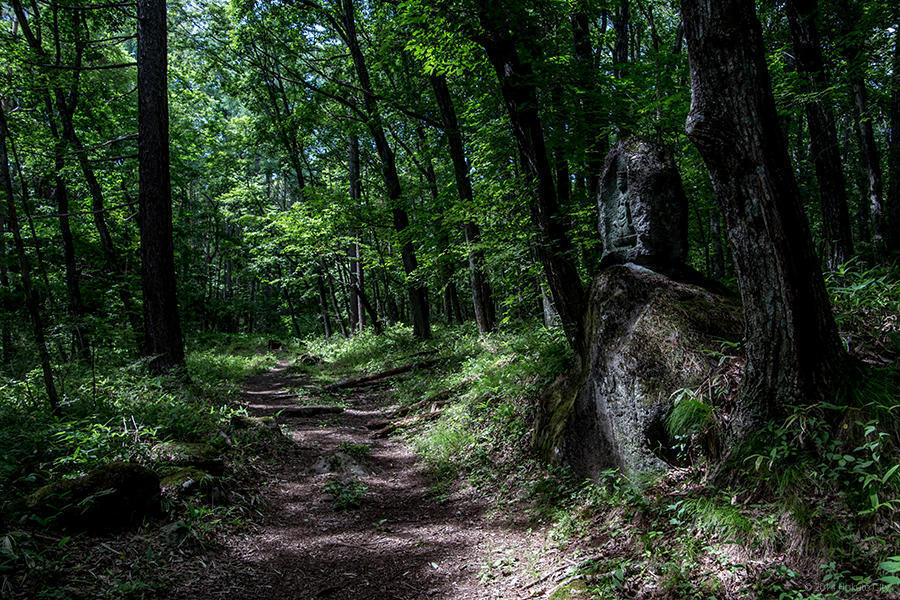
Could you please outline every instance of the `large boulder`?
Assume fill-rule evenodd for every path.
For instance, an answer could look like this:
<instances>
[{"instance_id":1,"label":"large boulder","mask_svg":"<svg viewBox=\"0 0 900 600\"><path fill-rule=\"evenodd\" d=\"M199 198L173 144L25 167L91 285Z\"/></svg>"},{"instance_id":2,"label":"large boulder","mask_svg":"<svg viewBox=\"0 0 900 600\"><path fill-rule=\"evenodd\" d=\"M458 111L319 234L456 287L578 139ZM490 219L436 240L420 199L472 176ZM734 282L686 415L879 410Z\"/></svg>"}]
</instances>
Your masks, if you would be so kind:
<instances>
[{"instance_id":1,"label":"large boulder","mask_svg":"<svg viewBox=\"0 0 900 600\"><path fill-rule=\"evenodd\" d=\"M607 155L598 193L599 231L603 242L604 252L601 263L605 265L632 262L666 270L670 267L682 267L687 257L687 229L688 205L679 174L671 153L655 143L634 137L619 142Z\"/></svg>"},{"instance_id":2,"label":"large boulder","mask_svg":"<svg viewBox=\"0 0 900 600\"><path fill-rule=\"evenodd\" d=\"M136 463L124 462L113 462L79 478L56 481L40 488L28 498L29 509L39 516L51 519L54 524L73 530L99 532L106 531L140 523L145 517L158 513L160 506L160 479L154 472Z\"/></svg>"},{"instance_id":3,"label":"large boulder","mask_svg":"<svg viewBox=\"0 0 900 600\"><path fill-rule=\"evenodd\" d=\"M697 388L713 374L718 362L713 352L720 349L722 340L737 341L742 333L741 308L735 298L717 294L697 285L682 283L638 265L626 264L603 269L593 282L585 329L590 356L568 374L562 376L546 391L539 404L535 432L535 443L547 457L570 466L582 476L597 477L606 469L617 467L630 472L651 473L666 470L673 460L672 442L667 439L665 421L672 408L672 393L681 388Z\"/></svg>"}]
</instances>

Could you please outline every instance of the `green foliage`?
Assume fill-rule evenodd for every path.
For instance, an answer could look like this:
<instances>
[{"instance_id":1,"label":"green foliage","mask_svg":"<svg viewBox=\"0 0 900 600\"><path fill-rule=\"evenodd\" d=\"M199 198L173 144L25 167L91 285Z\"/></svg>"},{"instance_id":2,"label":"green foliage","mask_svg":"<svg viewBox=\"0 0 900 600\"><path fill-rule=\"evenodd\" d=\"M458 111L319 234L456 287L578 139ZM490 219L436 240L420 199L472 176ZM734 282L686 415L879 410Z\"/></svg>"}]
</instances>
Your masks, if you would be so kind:
<instances>
[{"instance_id":1,"label":"green foliage","mask_svg":"<svg viewBox=\"0 0 900 600\"><path fill-rule=\"evenodd\" d=\"M854 259L843 265L836 271L826 273L826 280L831 297L835 318L850 349L864 358L870 360L877 357L879 361L900 357L900 323L897 318L900 313L900 272L897 264L866 267L860 260Z\"/></svg>"},{"instance_id":2,"label":"green foliage","mask_svg":"<svg viewBox=\"0 0 900 600\"><path fill-rule=\"evenodd\" d=\"M368 487L364 482L352 477L343 477L331 476L324 486L324 491L328 494L332 496L333 501L332 505L337 510L345 510L357 508L361 505L364 499L364 495L368 492Z\"/></svg>"},{"instance_id":3,"label":"green foliage","mask_svg":"<svg viewBox=\"0 0 900 600\"><path fill-rule=\"evenodd\" d=\"M108 369L71 375L68 381L63 418L55 418L17 393L33 382L12 382L0 391L0 489L6 490L1 511L21 510L20 502L29 492L53 477L83 474L99 465L118 460L151 461L150 447L159 441L204 442L217 439L216 432L233 414L237 381L270 365L271 358L253 353L233 354L221 350L199 349L187 355L192 381L187 388L177 381L145 376L142 365L107 365Z\"/></svg>"},{"instance_id":4,"label":"green foliage","mask_svg":"<svg viewBox=\"0 0 900 600\"><path fill-rule=\"evenodd\" d=\"M344 453L357 460L364 461L370 457L371 453L371 445L364 443L359 444L348 441L344 441L339 446L339 451Z\"/></svg>"},{"instance_id":5,"label":"green foliage","mask_svg":"<svg viewBox=\"0 0 900 600\"><path fill-rule=\"evenodd\" d=\"M666 421L666 426L670 435L674 437L686 437L705 430L712 424L712 409L701 396L689 389L681 389L674 394L673 408Z\"/></svg>"}]
</instances>

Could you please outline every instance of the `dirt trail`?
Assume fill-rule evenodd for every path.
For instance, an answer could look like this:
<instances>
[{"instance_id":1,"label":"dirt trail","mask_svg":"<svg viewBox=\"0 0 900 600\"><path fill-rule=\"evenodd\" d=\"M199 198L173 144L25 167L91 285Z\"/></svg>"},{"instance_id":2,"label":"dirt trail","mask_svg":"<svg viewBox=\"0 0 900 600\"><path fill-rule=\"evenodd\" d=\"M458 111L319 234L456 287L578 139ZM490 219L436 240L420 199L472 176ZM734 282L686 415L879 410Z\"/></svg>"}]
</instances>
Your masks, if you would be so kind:
<instances>
[{"instance_id":1,"label":"dirt trail","mask_svg":"<svg viewBox=\"0 0 900 600\"><path fill-rule=\"evenodd\" d=\"M417 456L399 441L372 439L365 425L370 420L384 418L385 393L369 388L349 396L350 409L339 415L285 419L282 428L297 444L297 453L278 465L261 492L267 503L253 530L227 540L225 557L210 569L209 579L186 582L177 595L184 598L275 599L329 598L342 599L446 599L525 598L540 590L542 586L525 587L561 558L556 551L545 548L545 536L494 511L471 493L458 492L442 503L427 495L432 482ZM367 471L358 478L369 487L360 508L338 511L323 487L332 475L308 470L320 459L330 457L345 442L371 445L370 458L359 462ZM273 407L296 406L296 397L288 390L309 383L288 376L286 360L273 370L248 380L245 395L250 412L271 413Z\"/></svg>"}]
</instances>

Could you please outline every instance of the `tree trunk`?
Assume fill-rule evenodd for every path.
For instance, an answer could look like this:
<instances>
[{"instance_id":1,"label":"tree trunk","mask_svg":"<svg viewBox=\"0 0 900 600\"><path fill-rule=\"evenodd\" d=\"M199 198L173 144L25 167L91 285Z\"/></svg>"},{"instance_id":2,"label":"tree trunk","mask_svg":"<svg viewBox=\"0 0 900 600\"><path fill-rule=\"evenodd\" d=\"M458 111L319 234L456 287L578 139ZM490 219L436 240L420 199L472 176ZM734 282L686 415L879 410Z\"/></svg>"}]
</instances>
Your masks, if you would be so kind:
<instances>
[{"instance_id":1,"label":"tree trunk","mask_svg":"<svg viewBox=\"0 0 900 600\"><path fill-rule=\"evenodd\" d=\"M321 272L319 272L316 277L322 322L325 338L331 338L331 324L327 309L327 305L326 292L324 278Z\"/></svg>"},{"instance_id":2,"label":"tree trunk","mask_svg":"<svg viewBox=\"0 0 900 600\"><path fill-rule=\"evenodd\" d=\"M900 18L894 24L894 51L892 69L890 121L889 156L889 189L888 198L889 228L888 249L892 251L900 251Z\"/></svg>"},{"instance_id":3,"label":"tree trunk","mask_svg":"<svg viewBox=\"0 0 900 600\"><path fill-rule=\"evenodd\" d=\"M692 102L686 125L687 134L706 162L725 224L743 300L747 363L742 385L743 401L729 428L732 439L739 440L765 420L783 414L789 405L809 405L826 398L843 375L846 360L843 352L781 131L764 58L762 35L753 0L681 0L691 70Z\"/></svg>"},{"instance_id":4,"label":"tree trunk","mask_svg":"<svg viewBox=\"0 0 900 600\"><path fill-rule=\"evenodd\" d=\"M172 210L169 158L167 79L167 28L165 0L138 0L138 34L137 38L139 119L139 191L142 280L145 333L145 353L153 358L150 364L152 372L159 374L184 365L184 348L177 301L172 230Z\"/></svg>"},{"instance_id":5,"label":"tree trunk","mask_svg":"<svg viewBox=\"0 0 900 600\"><path fill-rule=\"evenodd\" d=\"M825 262L828 269L833 270L853 257L853 245L846 191L846 184L841 161L834 116L830 106L823 101L814 99L805 103L806 117L810 133L811 146L818 183L825 244ZM815 21L818 10L818 0L789 0L786 5L797 66L806 77L806 91L813 98L819 97L829 86L821 51L821 46Z\"/></svg>"},{"instance_id":6,"label":"tree trunk","mask_svg":"<svg viewBox=\"0 0 900 600\"><path fill-rule=\"evenodd\" d=\"M350 330L361 332L364 326L364 308L356 289L363 289L363 271L358 238L358 233L356 239L351 245L350 252L350 277L351 281L350 300ZM348 162L349 194L352 205L356 206L361 196L361 184L359 154L359 142L357 136L351 136L349 142Z\"/></svg>"},{"instance_id":7,"label":"tree trunk","mask_svg":"<svg viewBox=\"0 0 900 600\"><path fill-rule=\"evenodd\" d=\"M336 295L334 279L330 272L325 267L324 258L321 264L322 271L327 274L329 292L331 305L337 321L342 337L348 337L348 331L344 323L342 312L340 310Z\"/></svg>"},{"instance_id":8,"label":"tree trunk","mask_svg":"<svg viewBox=\"0 0 900 600\"><path fill-rule=\"evenodd\" d=\"M576 267L571 239L566 226L566 220L557 198L553 172L548 159L541 122L538 113L537 95L531 65L520 59L503 7L487 0L479 0L479 18L484 31L479 40L496 72L516 140L525 176L533 185L530 207L532 221L537 231L537 257L543 268L553 297L553 303L559 315L569 343L580 357L584 356L583 318L586 306L586 294Z\"/></svg>"},{"instance_id":9,"label":"tree trunk","mask_svg":"<svg viewBox=\"0 0 900 600\"><path fill-rule=\"evenodd\" d=\"M422 282L417 280L419 276L417 272L418 264L413 244L409 237L409 217L402 205L402 189L396 166L395 158L386 138L377 100L373 91L366 62L357 38L354 4L353 0L341 0L347 45L353 61L359 83L363 91L364 103L368 117L368 125L376 146L377 152L382 163L382 174L387 192L389 204L392 208L393 224L400 238L402 262L407 278L407 291L412 311L414 335L421 339L429 339L431 334L427 286Z\"/></svg>"},{"instance_id":10,"label":"tree trunk","mask_svg":"<svg viewBox=\"0 0 900 600\"><path fill-rule=\"evenodd\" d=\"M883 184L880 160L880 154L875 141L873 128L868 112L868 100L864 81L859 78L854 78L851 83L853 96L853 112L857 127L859 139L861 160L866 179L867 207L868 219L871 226L871 240L876 253L880 253L884 251L886 232L883 205Z\"/></svg>"},{"instance_id":11,"label":"tree trunk","mask_svg":"<svg viewBox=\"0 0 900 600\"><path fill-rule=\"evenodd\" d=\"M866 60L864 47L859 37L858 24L862 17L861 8L855 0L839 0L839 6L841 10L842 30L846 41L843 45L843 52L850 73L851 99L851 109L857 132L861 163L865 178L866 201L863 207L865 217L871 227L871 240L873 248L878 255L885 251L886 226L883 205L883 179L881 169L880 153L876 144L869 109L868 95L864 78L866 69Z\"/></svg>"},{"instance_id":12,"label":"tree trunk","mask_svg":"<svg viewBox=\"0 0 900 600\"><path fill-rule=\"evenodd\" d=\"M32 323L35 340L40 360L45 388L51 410L55 415L60 413L58 394L55 385L50 358L45 339L44 327L37 298L32 284L30 267L18 223L6 141L9 134L5 113L4 100L0 98L0 187L5 198L9 228L12 232L26 304Z\"/></svg>"},{"instance_id":13,"label":"tree trunk","mask_svg":"<svg viewBox=\"0 0 900 600\"><path fill-rule=\"evenodd\" d=\"M434 91L448 141L457 189L462 204L467 207L472 207L474 203L474 195L469 174L469 169L465 156L463 140L456 113L445 77L441 76L432 76L430 80ZM474 221L467 221L464 225L464 232L468 251L469 271L475 317L480 334L485 334L493 330L495 323L494 306L491 289L484 270L484 253L480 246L480 229Z\"/></svg>"},{"instance_id":14,"label":"tree trunk","mask_svg":"<svg viewBox=\"0 0 900 600\"><path fill-rule=\"evenodd\" d=\"M357 288L356 291L360 300L361 310L364 310L368 312L372 321L374 329L377 335L383 333L383 328L379 320L376 312L369 301L367 296L362 288Z\"/></svg>"},{"instance_id":15,"label":"tree trunk","mask_svg":"<svg viewBox=\"0 0 900 600\"><path fill-rule=\"evenodd\" d=\"M596 92L598 87L595 76L597 69L591 39L589 20L584 12L575 12L572 19L574 50L577 61L581 89L586 92L580 100L581 126L588 141L585 168L587 176L587 197L589 202L596 207L600 176L602 172L605 158L609 150L607 135L603 130L603 124L607 118Z\"/></svg>"}]
</instances>

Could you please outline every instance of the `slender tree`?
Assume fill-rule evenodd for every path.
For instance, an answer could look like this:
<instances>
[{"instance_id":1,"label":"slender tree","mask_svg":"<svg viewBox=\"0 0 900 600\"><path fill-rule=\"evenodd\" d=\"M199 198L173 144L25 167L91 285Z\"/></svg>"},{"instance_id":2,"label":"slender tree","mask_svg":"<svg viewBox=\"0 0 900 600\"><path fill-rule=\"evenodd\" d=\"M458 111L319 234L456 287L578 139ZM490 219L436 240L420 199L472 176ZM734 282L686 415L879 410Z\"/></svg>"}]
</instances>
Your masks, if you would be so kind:
<instances>
[{"instance_id":1,"label":"slender tree","mask_svg":"<svg viewBox=\"0 0 900 600\"><path fill-rule=\"evenodd\" d=\"M357 34L355 16L355 5L353 0L341 0L342 12L341 16L342 34L349 50L363 96L368 120L367 124L374 140L377 152L382 163L382 174L390 203L394 226L400 237L401 253L404 270L407 276L407 291L411 309L415 336L424 340L431 337L431 333L427 287L422 281L418 281L420 276L417 272L418 262L412 240L408 239L410 222L408 213L402 204L402 188L396 165L396 159L385 134L383 121L372 85L367 64Z\"/></svg>"},{"instance_id":2,"label":"slender tree","mask_svg":"<svg viewBox=\"0 0 900 600\"><path fill-rule=\"evenodd\" d=\"M482 30L478 41L483 46L499 80L503 98L516 141L525 176L533 188L530 203L532 221L537 231L536 249L537 257L544 270L554 303L569 342L579 356L584 356L583 318L586 306L586 293L575 264L573 248L567 228L567 222L557 195L555 177L548 158L538 106L533 70L530 63L521 59L516 44L516 37L510 32L508 7L503 3L478 0L478 15Z\"/></svg>"},{"instance_id":3,"label":"slender tree","mask_svg":"<svg viewBox=\"0 0 900 600\"><path fill-rule=\"evenodd\" d=\"M811 99L805 103L806 119L809 127L811 147L818 185L825 244L825 263L829 269L835 269L853 256L853 245L847 201L846 187L833 112L824 99L820 98L829 85L821 50L821 45L815 20L818 10L818 0L787 0L786 7L797 65L806 78L806 90Z\"/></svg>"},{"instance_id":4,"label":"slender tree","mask_svg":"<svg viewBox=\"0 0 900 600\"><path fill-rule=\"evenodd\" d=\"M4 104L6 100L0 99L0 189L5 197L5 203L10 230L12 234L19 267L19 272L25 297L27 310L31 319L35 341L38 351L48 402L52 411L56 413L60 413L59 400L49 354L46 344L44 326L37 295L32 284L31 271L23 239L19 228L7 148L7 140L9 133Z\"/></svg>"},{"instance_id":5,"label":"slender tree","mask_svg":"<svg viewBox=\"0 0 900 600\"><path fill-rule=\"evenodd\" d=\"M458 194L463 205L470 206L474 203L474 195L469 173L469 169L465 156L464 145L455 109L445 76L433 75L430 80L441 115L445 134L447 138ZM484 252L481 246L481 233L478 224L469 218L464 224L464 232L468 252L469 272L475 318L480 333L484 334L493 330L495 321L494 306L491 289L484 268L485 261Z\"/></svg>"},{"instance_id":6,"label":"slender tree","mask_svg":"<svg viewBox=\"0 0 900 600\"><path fill-rule=\"evenodd\" d=\"M888 248L893 251L900 251L900 16L895 20L894 29L894 49L892 63L889 151L889 192L888 197L889 229Z\"/></svg>"},{"instance_id":7,"label":"slender tree","mask_svg":"<svg viewBox=\"0 0 900 600\"><path fill-rule=\"evenodd\" d=\"M142 280L145 330L145 352L152 357L151 368L155 373L165 373L173 368L184 365L184 348L177 301L172 232L172 210L169 157L167 77L167 25L165 0L138 0L138 40L139 154L139 191Z\"/></svg>"}]
</instances>

